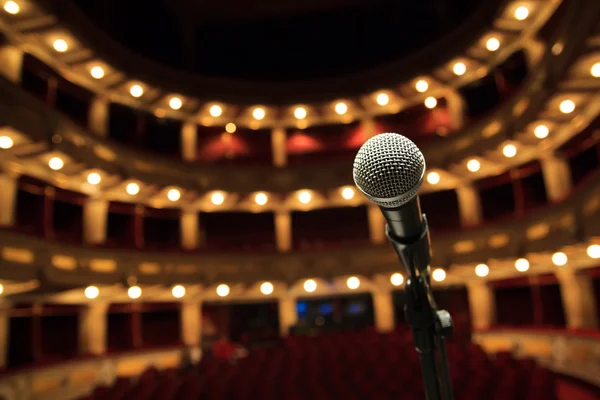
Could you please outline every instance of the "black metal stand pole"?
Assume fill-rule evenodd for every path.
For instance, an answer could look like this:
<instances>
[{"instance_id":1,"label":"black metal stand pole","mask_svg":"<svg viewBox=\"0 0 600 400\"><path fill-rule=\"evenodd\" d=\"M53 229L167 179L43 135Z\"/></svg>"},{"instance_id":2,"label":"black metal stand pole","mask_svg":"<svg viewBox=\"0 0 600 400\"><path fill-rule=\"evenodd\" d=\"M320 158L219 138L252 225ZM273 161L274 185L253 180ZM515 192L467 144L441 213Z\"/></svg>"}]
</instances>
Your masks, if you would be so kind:
<instances>
[{"instance_id":1,"label":"black metal stand pole","mask_svg":"<svg viewBox=\"0 0 600 400\"><path fill-rule=\"evenodd\" d=\"M411 243L404 243L399 239L391 235L388 227L387 235L409 275L406 285L407 302L405 308L406 320L412 331L415 347L419 354L420 358L426 396L426 400L453 400L448 360L444 338L452 334L452 321L448 312L437 309L429 284L429 277L430 247L427 220L423 215L423 230L420 238Z\"/></svg>"}]
</instances>

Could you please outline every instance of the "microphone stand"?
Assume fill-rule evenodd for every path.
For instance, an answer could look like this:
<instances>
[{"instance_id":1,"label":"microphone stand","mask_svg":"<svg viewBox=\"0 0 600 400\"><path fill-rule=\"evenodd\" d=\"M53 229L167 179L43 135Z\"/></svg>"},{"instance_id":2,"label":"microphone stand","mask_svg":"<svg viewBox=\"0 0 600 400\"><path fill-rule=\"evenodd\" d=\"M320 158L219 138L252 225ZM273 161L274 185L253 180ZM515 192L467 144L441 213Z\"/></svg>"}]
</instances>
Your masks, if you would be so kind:
<instances>
[{"instance_id":1,"label":"microphone stand","mask_svg":"<svg viewBox=\"0 0 600 400\"><path fill-rule=\"evenodd\" d=\"M420 357L425 391L427 400L453 400L448 358L445 342L445 338L452 334L453 328L451 316L447 311L437 309L430 287L430 240L426 217L423 213L423 228L419 238L413 241L403 240L393 235L386 225L386 234L399 258L409 274L406 284L406 296L405 315L407 323L411 327L415 347Z\"/></svg>"}]
</instances>

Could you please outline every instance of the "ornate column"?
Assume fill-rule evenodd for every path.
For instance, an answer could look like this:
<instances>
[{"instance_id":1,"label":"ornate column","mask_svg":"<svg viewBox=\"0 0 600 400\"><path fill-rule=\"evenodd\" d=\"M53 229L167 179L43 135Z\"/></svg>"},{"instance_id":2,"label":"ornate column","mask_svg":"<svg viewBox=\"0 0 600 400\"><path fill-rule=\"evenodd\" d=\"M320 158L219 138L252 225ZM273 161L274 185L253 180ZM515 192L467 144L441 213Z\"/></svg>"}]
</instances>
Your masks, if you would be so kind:
<instances>
[{"instance_id":1,"label":"ornate column","mask_svg":"<svg viewBox=\"0 0 600 400\"><path fill-rule=\"evenodd\" d=\"M453 90L450 90L445 93L445 99L446 101L448 114L450 118L450 122L453 130L459 130L464 126L465 104L464 100L458 92Z\"/></svg>"},{"instance_id":2,"label":"ornate column","mask_svg":"<svg viewBox=\"0 0 600 400\"><path fill-rule=\"evenodd\" d=\"M565 314L567 327L573 329L587 328L588 329L597 329L599 325L597 317L593 283L591 278L586 275L584 271L579 271L567 267L563 267L556 272L559 281L563 306Z\"/></svg>"},{"instance_id":3,"label":"ornate column","mask_svg":"<svg viewBox=\"0 0 600 400\"><path fill-rule=\"evenodd\" d=\"M378 134L384 132L377 132L376 129L376 125L373 119L371 118L366 118L361 121L361 126L362 130L364 133L365 141L374 136Z\"/></svg>"},{"instance_id":4,"label":"ornate column","mask_svg":"<svg viewBox=\"0 0 600 400\"><path fill-rule=\"evenodd\" d=\"M10 305L3 301L0 305L0 368L6 368L8 359L9 339L9 335L10 329L9 325L10 321Z\"/></svg>"},{"instance_id":5,"label":"ornate column","mask_svg":"<svg viewBox=\"0 0 600 400\"><path fill-rule=\"evenodd\" d=\"M283 252L290 251L292 247L292 236L291 217L290 212L286 211L277 211L275 214L275 231L276 247L278 251Z\"/></svg>"},{"instance_id":6,"label":"ornate column","mask_svg":"<svg viewBox=\"0 0 600 400\"><path fill-rule=\"evenodd\" d=\"M181 305L181 315L180 319L181 329L181 339L184 346L189 347L201 347L202 329L202 303L199 301L184 301Z\"/></svg>"},{"instance_id":7,"label":"ornate column","mask_svg":"<svg viewBox=\"0 0 600 400\"><path fill-rule=\"evenodd\" d=\"M83 210L83 226L84 242L87 244L101 244L106 241L108 217L108 207L109 203L107 200L95 198L91 198L86 201Z\"/></svg>"},{"instance_id":8,"label":"ornate column","mask_svg":"<svg viewBox=\"0 0 600 400\"><path fill-rule=\"evenodd\" d=\"M108 303L100 303L92 302L84 306L79 318L79 334L80 354L102 355L106 352L107 344L107 333L108 325L107 321Z\"/></svg>"},{"instance_id":9,"label":"ornate column","mask_svg":"<svg viewBox=\"0 0 600 400\"><path fill-rule=\"evenodd\" d=\"M457 188L456 191L458 201L461 224L463 227L476 226L482 222L482 207L479 193L473 185L462 185Z\"/></svg>"},{"instance_id":10,"label":"ornate column","mask_svg":"<svg viewBox=\"0 0 600 400\"><path fill-rule=\"evenodd\" d=\"M290 328L296 325L298 321L297 307L295 298L287 296L279 299L279 317L280 335L283 337L288 336Z\"/></svg>"},{"instance_id":11,"label":"ornate column","mask_svg":"<svg viewBox=\"0 0 600 400\"><path fill-rule=\"evenodd\" d=\"M0 173L0 227L9 227L14 225L16 217L16 202L18 190L18 177L10 172Z\"/></svg>"},{"instance_id":12,"label":"ornate column","mask_svg":"<svg viewBox=\"0 0 600 400\"><path fill-rule=\"evenodd\" d=\"M287 160L286 133L285 129L281 128L274 128L271 133L272 154L273 160L273 165L277 167L283 167L287 165Z\"/></svg>"},{"instance_id":13,"label":"ornate column","mask_svg":"<svg viewBox=\"0 0 600 400\"><path fill-rule=\"evenodd\" d=\"M570 194L572 187L572 181L570 167L566 159L553 155L540 159L545 188L548 200L552 202L557 202L562 200Z\"/></svg>"},{"instance_id":14,"label":"ornate column","mask_svg":"<svg viewBox=\"0 0 600 400\"><path fill-rule=\"evenodd\" d=\"M136 349L143 347L142 326L142 320L141 303L132 303L132 308L130 317L131 319L131 327L132 347Z\"/></svg>"},{"instance_id":15,"label":"ornate column","mask_svg":"<svg viewBox=\"0 0 600 400\"><path fill-rule=\"evenodd\" d=\"M376 330L381 333L389 332L393 330L395 325L395 313L392 293L388 290L378 290L373 292L372 291L375 325Z\"/></svg>"},{"instance_id":16,"label":"ornate column","mask_svg":"<svg viewBox=\"0 0 600 400\"><path fill-rule=\"evenodd\" d=\"M50 186L46 186L44 190L43 215L43 233L45 238L50 239L54 239L54 204L55 188Z\"/></svg>"},{"instance_id":17,"label":"ornate column","mask_svg":"<svg viewBox=\"0 0 600 400\"><path fill-rule=\"evenodd\" d=\"M385 229L386 223L385 219L381 211L378 206L371 204L367 206L369 229L369 235L371 243L376 244L380 244L385 243L386 239Z\"/></svg>"},{"instance_id":18,"label":"ornate column","mask_svg":"<svg viewBox=\"0 0 600 400\"><path fill-rule=\"evenodd\" d=\"M181 245L183 249L188 250L193 250L199 247L199 226L198 213L194 210L187 210L183 209L180 218L180 233Z\"/></svg>"},{"instance_id":19,"label":"ornate column","mask_svg":"<svg viewBox=\"0 0 600 400\"><path fill-rule=\"evenodd\" d=\"M484 281L472 281L467 284L470 311L471 315L471 323L473 330L484 330L489 328L495 323L495 296L493 288Z\"/></svg>"},{"instance_id":20,"label":"ornate column","mask_svg":"<svg viewBox=\"0 0 600 400\"><path fill-rule=\"evenodd\" d=\"M133 223L134 233L134 243L137 249L143 248L145 244L144 231L144 217L145 211L144 206L138 204L135 206L134 213L134 219Z\"/></svg>"},{"instance_id":21,"label":"ornate column","mask_svg":"<svg viewBox=\"0 0 600 400\"><path fill-rule=\"evenodd\" d=\"M546 44L543 41L537 40L532 37L527 40L523 42L523 51L525 55L527 62L527 66L528 70L535 68L538 64L543 56L546 48Z\"/></svg>"},{"instance_id":22,"label":"ornate column","mask_svg":"<svg viewBox=\"0 0 600 400\"><path fill-rule=\"evenodd\" d=\"M23 63L24 52L16 47L9 44L0 44L0 75L12 82L19 85L21 81L21 75Z\"/></svg>"},{"instance_id":23,"label":"ornate column","mask_svg":"<svg viewBox=\"0 0 600 400\"><path fill-rule=\"evenodd\" d=\"M90 130L96 134L100 136L105 137L109 135L109 120L110 116L109 109L109 103L108 99L101 97L96 96L92 101L89 108L89 114L88 121Z\"/></svg>"},{"instance_id":24,"label":"ornate column","mask_svg":"<svg viewBox=\"0 0 600 400\"><path fill-rule=\"evenodd\" d=\"M42 318L43 304L35 302L32 306L32 325L31 344L32 352L31 352L34 362L41 360L43 355L42 346L42 323L41 316Z\"/></svg>"},{"instance_id":25,"label":"ornate column","mask_svg":"<svg viewBox=\"0 0 600 400\"><path fill-rule=\"evenodd\" d=\"M181 152L183 160L191 162L196 160L197 156L197 125L193 122L187 122L183 124L181 132Z\"/></svg>"}]
</instances>

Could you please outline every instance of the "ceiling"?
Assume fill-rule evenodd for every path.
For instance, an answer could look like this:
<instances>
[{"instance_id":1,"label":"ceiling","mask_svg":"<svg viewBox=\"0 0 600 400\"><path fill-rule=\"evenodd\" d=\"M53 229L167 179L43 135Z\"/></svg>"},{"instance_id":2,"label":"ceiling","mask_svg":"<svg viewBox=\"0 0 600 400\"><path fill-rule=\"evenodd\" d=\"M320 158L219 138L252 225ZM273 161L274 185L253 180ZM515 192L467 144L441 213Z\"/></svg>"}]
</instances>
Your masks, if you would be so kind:
<instances>
[{"instance_id":1,"label":"ceiling","mask_svg":"<svg viewBox=\"0 0 600 400\"><path fill-rule=\"evenodd\" d=\"M292 1L270 0L68 0L81 9L90 20L78 22L82 24L92 23L133 52L167 66L212 77L230 78L261 82L277 82L307 80L342 76L374 68L414 53L457 28L481 7L482 2L475 0L430 0L408 1L378 0L300 0ZM493 0L500 7L501 0Z\"/></svg>"}]
</instances>

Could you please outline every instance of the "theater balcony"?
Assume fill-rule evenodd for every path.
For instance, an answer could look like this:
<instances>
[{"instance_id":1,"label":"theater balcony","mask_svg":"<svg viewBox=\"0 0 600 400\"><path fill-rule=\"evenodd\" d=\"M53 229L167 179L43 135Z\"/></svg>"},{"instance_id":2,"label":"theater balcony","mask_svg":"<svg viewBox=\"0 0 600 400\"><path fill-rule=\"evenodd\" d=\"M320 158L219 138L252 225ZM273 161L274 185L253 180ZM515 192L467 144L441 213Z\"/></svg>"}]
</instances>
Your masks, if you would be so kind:
<instances>
[{"instance_id":1,"label":"theater balcony","mask_svg":"<svg viewBox=\"0 0 600 400\"><path fill-rule=\"evenodd\" d=\"M600 3L583 0L521 1L427 0L408 5L362 1L258 2L252 7L238 0L216 2L150 1L143 4L110 0L16 0L1 2L0 23L0 400L46 399L331 398L423 398L423 389L412 374L418 365L404 318L406 274L386 238L384 215L355 188L351 171L355 154L365 141L381 132L397 132L410 138L422 151L428 165L419 201L428 221L432 240L431 285L436 302L454 316L455 334L448 344L457 399L475 400L483 397L588 400L597 395L600 295ZM212 351L224 335L250 350L249 356L236 365L219 363ZM395 381L387 371L404 370ZM417 27L420 18L432 23Z\"/></svg>"}]
</instances>

